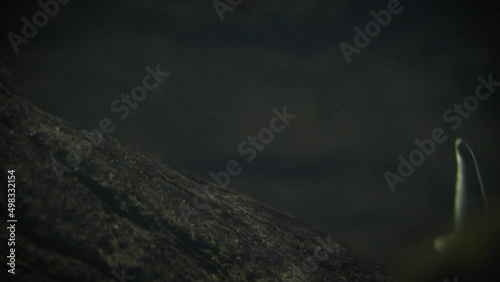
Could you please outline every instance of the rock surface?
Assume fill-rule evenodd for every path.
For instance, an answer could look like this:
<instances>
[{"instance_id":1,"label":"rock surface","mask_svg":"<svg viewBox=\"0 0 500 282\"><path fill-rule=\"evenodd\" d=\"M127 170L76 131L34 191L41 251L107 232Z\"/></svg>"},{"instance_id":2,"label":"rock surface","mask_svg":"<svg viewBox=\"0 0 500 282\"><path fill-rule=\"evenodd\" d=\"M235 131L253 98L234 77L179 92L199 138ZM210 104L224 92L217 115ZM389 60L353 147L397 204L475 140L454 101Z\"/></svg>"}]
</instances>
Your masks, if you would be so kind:
<instances>
[{"instance_id":1,"label":"rock surface","mask_svg":"<svg viewBox=\"0 0 500 282\"><path fill-rule=\"evenodd\" d=\"M0 65L0 160L2 179L7 179L8 170L15 170L16 184L16 275L8 274L5 262L6 238L2 239L2 265L1 282L6 277L12 281L394 281L383 265L356 254L348 247L290 216L272 209L228 188L221 187L186 173L182 173L107 136L85 133L63 120L43 111L26 100L20 93L12 76L4 65ZM2 232L5 233L7 189L2 189Z\"/></svg>"}]
</instances>

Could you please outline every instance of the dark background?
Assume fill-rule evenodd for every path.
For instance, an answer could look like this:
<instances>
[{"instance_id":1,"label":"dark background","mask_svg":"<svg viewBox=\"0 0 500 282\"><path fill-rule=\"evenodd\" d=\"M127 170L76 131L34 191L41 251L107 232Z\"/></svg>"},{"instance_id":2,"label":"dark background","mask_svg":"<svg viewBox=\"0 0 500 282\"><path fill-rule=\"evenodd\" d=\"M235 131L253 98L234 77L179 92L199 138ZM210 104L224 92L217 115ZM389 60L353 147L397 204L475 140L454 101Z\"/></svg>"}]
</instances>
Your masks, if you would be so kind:
<instances>
[{"instance_id":1,"label":"dark background","mask_svg":"<svg viewBox=\"0 0 500 282\"><path fill-rule=\"evenodd\" d=\"M9 32L20 34L23 16L30 18L40 9L35 1L18 1L2 4L2 22L1 59L12 68L25 96L44 109L73 123L77 128L94 129L105 116L111 118L116 126L112 136L176 168L190 171L208 180L208 172L224 170L227 161L234 159L241 163L244 172L231 178L230 187L325 230L362 253L388 264L391 268L409 248L428 240L451 229L455 170L454 139L461 136L474 149L490 201L499 196L499 89L455 131L442 119L442 113L474 92L478 76L493 73L494 80L500 81L499 61L498 3L487 1L401 1L404 8L381 33L348 65L338 46L343 41L353 44L354 26L363 27L371 19L370 10L386 9L387 1L246 1L220 21L210 1L74 1L60 7L58 14L15 54L7 38ZM416 148L413 139L428 138L436 127L442 127L449 137L404 183L397 184L392 194L383 176L386 170L397 171L398 155L406 156ZM268 125L273 109L285 106L297 117L249 164L237 151L238 144ZM172 74L122 121L110 109L111 102L141 83L147 65L157 65Z\"/></svg>"}]
</instances>

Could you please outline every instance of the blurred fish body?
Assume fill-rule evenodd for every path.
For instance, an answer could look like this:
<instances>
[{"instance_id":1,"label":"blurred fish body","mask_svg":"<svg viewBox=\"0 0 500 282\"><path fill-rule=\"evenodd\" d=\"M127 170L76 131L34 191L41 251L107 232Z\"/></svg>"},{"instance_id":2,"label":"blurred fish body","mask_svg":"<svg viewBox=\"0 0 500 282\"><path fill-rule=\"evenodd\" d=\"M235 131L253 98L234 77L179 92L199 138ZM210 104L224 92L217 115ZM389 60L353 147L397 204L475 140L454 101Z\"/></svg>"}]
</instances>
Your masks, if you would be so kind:
<instances>
[{"instance_id":1,"label":"blurred fish body","mask_svg":"<svg viewBox=\"0 0 500 282\"><path fill-rule=\"evenodd\" d=\"M453 246L457 238L461 236L466 229L472 225L488 208L487 200L480 174L474 154L471 148L460 138L455 141L455 149L457 164L457 170L454 205L454 232L448 235L437 237L434 241L434 248L438 253L443 254L448 253Z\"/></svg>"}]
</instances>

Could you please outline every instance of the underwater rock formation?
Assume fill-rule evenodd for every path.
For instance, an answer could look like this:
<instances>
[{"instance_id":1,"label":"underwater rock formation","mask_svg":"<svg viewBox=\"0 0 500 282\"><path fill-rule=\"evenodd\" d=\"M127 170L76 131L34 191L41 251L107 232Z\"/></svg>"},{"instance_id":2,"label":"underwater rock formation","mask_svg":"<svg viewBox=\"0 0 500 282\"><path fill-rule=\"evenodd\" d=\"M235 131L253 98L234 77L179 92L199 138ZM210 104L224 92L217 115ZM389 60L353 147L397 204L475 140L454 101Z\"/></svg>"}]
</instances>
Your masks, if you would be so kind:
<instances>
[{"instance_id":1,"label":"underwater rock formation","mask_svg":"<svg viewBox=\"0 0 500 282\"><path fill-rule=\"evenodd\" d=\"M1 276L17 281L394 281L385 266L356 254L350 248L308 225L286 214L272 209L228 188L220 187L194 176L176 170L154 158L145 155L111 137L76 129L71 124L36 107L22 96L11 74L4 65L0 65L0 160L2 179L7 179L8 170L14 170L16 187L15 218L16 218L15 275L7 273L8 267L3 263ZM7 189L2 189L1 207L7 209ZM2 251L6 245L5 237L2 241ZM7 217L0 220L4 225Z\"/></svg>"}]
</instances>

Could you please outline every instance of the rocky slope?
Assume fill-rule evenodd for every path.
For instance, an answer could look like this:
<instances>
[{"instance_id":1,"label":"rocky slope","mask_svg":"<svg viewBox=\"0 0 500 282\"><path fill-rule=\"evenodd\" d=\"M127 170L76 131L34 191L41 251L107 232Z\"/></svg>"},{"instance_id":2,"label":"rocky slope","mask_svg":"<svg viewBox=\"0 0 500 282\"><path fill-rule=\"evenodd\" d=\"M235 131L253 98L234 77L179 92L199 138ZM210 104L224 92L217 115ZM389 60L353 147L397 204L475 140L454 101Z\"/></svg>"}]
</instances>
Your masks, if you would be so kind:
<instances>
[{"instance_id":1,"label":"rocky slope","mask_svg":"<svg viewBox=\"0 0 500 282\"><path fill-rule=\"evenodd\" d=\"M2 241L2 276L14 281L394 281L384 266L369 259L355 254L350 248L288 215L276 211L241 194L176 170L109 137L76 129L71 124L36 107L21 95L12 76L4 65L0 65L0 162L5 187L10 170L15 170L16 195L15 210L15 275L9 274L5 261L9 251L6 247L8 234L4 234ZM2 231L6 231L7 189L2 189Z\"/></svg>"}]
</instances>

